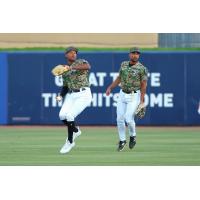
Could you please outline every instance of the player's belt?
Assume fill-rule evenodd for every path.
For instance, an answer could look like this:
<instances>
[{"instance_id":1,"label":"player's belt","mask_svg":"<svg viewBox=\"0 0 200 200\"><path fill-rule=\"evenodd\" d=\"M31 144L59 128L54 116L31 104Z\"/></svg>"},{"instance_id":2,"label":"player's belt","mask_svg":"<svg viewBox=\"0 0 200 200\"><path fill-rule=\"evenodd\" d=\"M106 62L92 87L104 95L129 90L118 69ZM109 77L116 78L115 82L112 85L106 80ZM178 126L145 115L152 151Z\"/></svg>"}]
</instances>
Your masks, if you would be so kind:
<instances>
[{"instance_id":1,"label":"player's belt","mask_svg":"<svg viewBox=\"0 0 200 200\"><path fill-rule=\"evenodd\" d=\"M69 92L70 93L75 92L73 93L80 92L86 90L86 88L82 88L78 89L69 89L68 93Z\"/></svg>"},{"instance_id":2,"label":"player's belt","mask_svg":"<svg viewBox=\"0 0 200 200\"><path fill-rule=\"evenodd\" d=\"M130 91L122 90L123 92L127 94L131 94L132 92L137 93L137 91L133 90L135 91Z\"/></svg>"}]
</instances>

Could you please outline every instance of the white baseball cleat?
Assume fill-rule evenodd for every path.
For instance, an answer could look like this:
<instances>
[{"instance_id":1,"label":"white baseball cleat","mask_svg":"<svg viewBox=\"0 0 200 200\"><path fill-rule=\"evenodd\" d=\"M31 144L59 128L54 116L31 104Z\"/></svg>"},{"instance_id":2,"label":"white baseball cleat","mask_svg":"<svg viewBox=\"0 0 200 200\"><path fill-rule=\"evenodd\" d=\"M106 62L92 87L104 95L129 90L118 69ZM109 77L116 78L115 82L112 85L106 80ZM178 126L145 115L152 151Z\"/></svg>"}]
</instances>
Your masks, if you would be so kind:
<instances>
[{"instance_id":1,"label":"white baseball cleat","mask_svg":"<svg viewBox=\"0 0 200 200\"><path fill-rule=\"evenodd\" d=\"M79 127L76 128L78 128L78 132L73 132L73 141L78 137L81 135L81 131Z\"/></svg>"},{"instance_id":2,"label":"white baseball cleat","mask_svg":"<svg viewBox=\"0 0 200 200\"><path fill-rule=\"evenodd\" d=\"M71 143L67 140L65 144L63 146L60 151L61 154L64 154L70 152L70 151L75 145L74 141L73 143Z\"/></svg>"}]
</instances>

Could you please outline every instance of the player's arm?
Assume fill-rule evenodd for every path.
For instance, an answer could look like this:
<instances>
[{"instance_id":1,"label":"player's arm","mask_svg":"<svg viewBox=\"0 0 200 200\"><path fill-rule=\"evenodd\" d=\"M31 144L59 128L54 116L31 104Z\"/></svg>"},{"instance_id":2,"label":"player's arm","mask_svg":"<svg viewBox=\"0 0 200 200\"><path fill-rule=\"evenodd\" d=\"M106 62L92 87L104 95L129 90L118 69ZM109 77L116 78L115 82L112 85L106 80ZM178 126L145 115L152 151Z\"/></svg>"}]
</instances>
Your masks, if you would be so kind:
<instances>
[{"instance_id":1,"label":"player's arm","mask_svg":"<svg viewBox=\"0 0 200 200\"><path fill-rule=\"evenodd\" d=\"M143 80L142 82L141 80L141 90L140 88L141 94L140 99L140 103L144 103L144 99L146 92L147 84L147 80Z\"/></svg>"},{"instance_id":2,"label":"player's arm","mask_svg":"<svg viewBox=\"0 0 200 200\"><path fill-rule=\"evenodd\" d=\"M115 81L112 81L114 82L110 85L108 87L106 91L106 94L107 96L110 95L111 91L117 86L119 85L121 81L120 76L118 76Z\"/></svg>"},{"instance_id":3,"label":"player's arm","mask_svg":"<svg viewBox=\"0 0 200 200\"><path fill-rule=\"evenodd\" d=\"M69 89L68 88L67 86L62 86L60 93L59 97L60 95L63 99L64 98L66 94L67 94Z\"/></svg>"},{"instance_id":4,"label":"player's arm","mask_svg":"<svg viewBox=\"0 0 200 200\"><path fill-rule=\"evenodd\" d=\"M61 89L61 90L58 96L56 96L56 100L59 101L61 101L65 96L68 92L68 90L69 90L67 86L63 86Z\"/></svg>"},{"instance_id":5,"label":"player's arm","mask_svg":"<svg viewBox=\"0 0 200 200\"><path fill-rule=\"evenodd\" d=\"M73 70L89 70L91 68L89 63L85 62L81 64L76 66L71 66L70 69Z\"/></svg>"},{"instance_id":6,"label":"player's arm","mask_svg":"<svg viewBox=\"0 0 200 200\"><path fill-rule=\"evenodd\" d=\"M141 83L140 87L141 85L140 90L141 94L140 98L140 102L141 104L144 103L144 98L146 93L147 83L147 76L148 72L147 68L144 67L141 73Z\"/></svg>"}]
</instances>

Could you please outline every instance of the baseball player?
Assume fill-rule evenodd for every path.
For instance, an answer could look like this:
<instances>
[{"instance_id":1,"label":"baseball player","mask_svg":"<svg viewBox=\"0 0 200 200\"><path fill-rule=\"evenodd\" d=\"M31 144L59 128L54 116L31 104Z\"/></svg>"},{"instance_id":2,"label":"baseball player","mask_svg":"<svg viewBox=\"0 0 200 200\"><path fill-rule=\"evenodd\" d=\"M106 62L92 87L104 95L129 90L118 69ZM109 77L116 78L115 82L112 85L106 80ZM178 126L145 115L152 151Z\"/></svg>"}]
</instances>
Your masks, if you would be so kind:
<instances>
[{"instance_id":1,"label":"baseball player","mask_svg":"<svg viewBox=\"0 0 200 200\"><path fill-rule=\"evenodd\" d=\"M59 96L57 96L57 100L59 101L63 99L63 103L59 115L60 120L68 127L68 136L65 143L60 151L61 154L68 153L75 145L74 139L78 137L81 133L80 129L75 125L75 119L86 107L90 105L92 98L89 82L89 75L90 65L86 60L82 59L77 59L78 48L72 47L68 47L65 52L65 57L67 61L67 65L63 66L68 70L62 75L63 81L63 86L61 92Z\"/></svg>"},{"instance_id":2,"label":"baseball player","mask_svg":"<svg viewBox=\"0 0 200 200\"><path fill-rule=\"evenodd\" d=\"M138 48L135 47L130 49L129 58L131 60L122 62L119 72L119 75L113 83L108 87L106 91L106 95L109 95L114 88L120 84L121 84L121 89L119 94L119 98L117 104L117 123L119 138L118 151L122 151L126 144L126 129L125 122L127 123L129 134L130 135L129 148L132 149L136 144L136 130L134 118L134 114L139 105L144 105L144 97L146 92L147 82L147 69L138 61L141 53Z\"/></svg>"}]
</instances>

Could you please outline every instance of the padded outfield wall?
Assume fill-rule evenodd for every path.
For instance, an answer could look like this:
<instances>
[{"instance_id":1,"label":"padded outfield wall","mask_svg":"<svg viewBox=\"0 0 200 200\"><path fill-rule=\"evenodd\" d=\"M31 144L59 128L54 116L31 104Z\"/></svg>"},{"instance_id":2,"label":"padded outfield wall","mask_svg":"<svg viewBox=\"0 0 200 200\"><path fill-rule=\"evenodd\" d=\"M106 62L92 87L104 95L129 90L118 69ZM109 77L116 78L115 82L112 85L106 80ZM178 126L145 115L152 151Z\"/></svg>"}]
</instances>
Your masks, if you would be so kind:
<instances>
[{"instance_id":1,"label":"padded outfield wall","mask_svg":"<svg viewBox=\"0 0 200 200\"><path fill-rule=\"evenodd\" d=\"M0 124L60 124L58 115L61 104L56 102L55 98L62 85L62 78L51 76L51 70L54 65L66 63L62 52L26 52L8 53L0 53ZM141 56L141 61L149 70L149 76L147 93L146 97L147 111L145 118L137 122L139 125L200 125L200 110L199 106L200 98L200 52L144 52ZM92 67L89 77L93 96L93 100L90 107L85 110L77 119L79 124L90 125L112 125L116 124L116 103L118 96L119 88L116 88L108 98L105 94L106 88L117 75L119 68L121 62L128 59L128 54L125 52L85 52L78 54L79 58L84 58L88 60Z\"/></svg>"}]
</instances>

